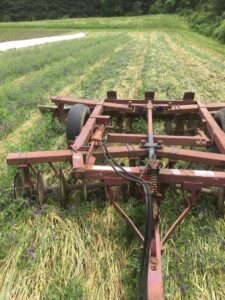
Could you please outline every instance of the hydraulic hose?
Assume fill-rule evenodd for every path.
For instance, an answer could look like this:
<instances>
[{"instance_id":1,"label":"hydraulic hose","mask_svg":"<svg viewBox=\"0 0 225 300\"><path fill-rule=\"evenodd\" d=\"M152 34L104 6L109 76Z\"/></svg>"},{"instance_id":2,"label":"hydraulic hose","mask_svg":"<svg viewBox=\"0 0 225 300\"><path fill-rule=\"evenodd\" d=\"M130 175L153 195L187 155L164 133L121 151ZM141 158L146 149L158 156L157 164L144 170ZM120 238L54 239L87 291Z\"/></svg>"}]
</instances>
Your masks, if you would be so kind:
<instances>
[{"instance_id":1,"label":"hydraulic hose","mask_svg":"<svg viewBox=\"0 0 225 300\"><path fill-rule=\"evenodd\" d=\"M145 204L146 208L145 223L144 238L144 242L141 260L140 267L138 283L136 297L137 300L147 300L147 289L148 269L150 249L151 236L152 220L152 203L151 194L148 183L143 179L128 172L119 164L117 163L108 151L106 141L106 137L103 137L101 145L104 156L106 160L117 174L126 180L135 182L137 184L141 184L143 188L145 196Z\"/></svg>"}]
</instances>

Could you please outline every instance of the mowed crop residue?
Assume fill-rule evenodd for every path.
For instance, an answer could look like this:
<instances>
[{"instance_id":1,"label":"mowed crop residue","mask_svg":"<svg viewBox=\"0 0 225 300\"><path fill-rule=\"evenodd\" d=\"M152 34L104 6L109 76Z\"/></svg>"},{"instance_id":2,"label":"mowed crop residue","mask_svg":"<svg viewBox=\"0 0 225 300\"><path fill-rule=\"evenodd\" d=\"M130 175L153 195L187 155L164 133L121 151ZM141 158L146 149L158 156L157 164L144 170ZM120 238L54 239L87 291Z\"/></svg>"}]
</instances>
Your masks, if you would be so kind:
<instances>
[{"instance_id":1,"label":"mowed crop residue","mask_svg":"<svg viewBox=\"0 0 225 300\"><path fill-rule=\"evenodd\" d=\"M121 80L119 80L117 84L114 86L114 90L117 91L118 97L123 98L130 98L130 99L134 98L137 94L137 92L141 83L141 79L140 75L143 68L144 64L145 57L148 49L148 44L149 34L143 33L135 33L137 34L133 34L134 39L133 42L134 44L133 48L134 52L131 60L127 66L123 71L121 75ZM138 57L138 65L135 58L136 57ZM150 38L151 36L153 34L150 34Z\"/></svg>"},{"instance_id":2,"label":"mowed crop residue","mask_svg":"<svg viewBox=\"0 0 225 300\"><path fill-rule=\"evenodd\" d=\"M187 48L182 42L182 40L178 43L176 39L174 39L173 35L169 35L165 33L164 35L168 45L175 54L177 59L186 71L193 76L193 79L196 83L199 92L202 99L206 99L208 101L220 101L224 100L225 88L224 81L225 77L225 73L224 68L222 69L220 68L221 64L219 59L218 66L216 66L216 56L214 59L214 66L203 56L204 52L202 50L202 56L192 53L191 48Z\"/></svg>"},{"instance_id":3,"label":"mowed crop residue","mask_svg":"<svg viewBox=\"0 0 225 300\"><path fill-rule=\"evenodd\" d=\"M40 120L41 116L40 113L36 112L32 112L34 113L30 114L30 118L23 123L23 124L12 133L7 136L1 141L0 150L0 155L5 153L4 144L9 144L11 143L15 145L17 144L23 134L28 131L31 130L35 123L36 123Z\"/></svg>"},{"instance_id":4,"label":"mowed crop residue","mask_svg":"<svg viewBox=\"0 0 225 300\"><path fill-rule=\"evenodd\" d=\"M74 80L71 84L67 86L59 92L59 96L70 96L73 92L74 91L74 95L75 97L75 93L81 89L81 85L84 81L89 79L95 72L99 72L101 69L101 67L105 65L109 60L111 58L117 53L121 51L122 51L125 46L126 45L122 45L115 48L114 48L112 53L108 53L108 52L104 55L102 55L100 60L99 60L95 63L91 65L85 70L84 74L80 75L78 78L74 78Z\"/></svg>"},{"instance_id":5,"label":"mowed crop residue","mask_svg":"<svg viewBox=\"0 0 225 300\"><path fill-rule=\"evenodd\" d=\"M20 53L15 52L16 60L16 72L19 67L19 73L24 77L19 81L16 73L17 81L13 77L13 68L9 71L7 67L11 67L9 53L4 53L0 62L0 68L3 73L2 76L4 79L4 73L8 74L8 80L1 85L0 90L0 109L2 113L1 121L1 125L5 132L0 132L0 136L11 132L21 124L31 109L36 108L38 104L46 104L52 95L56 95L64 88L72 83L75 79L85 74L91 66L110 54L109 49L113 49L119 45L126 43L126 36L123 34L116 34L114 39L113 36L93 36L76 42L72 41L67 42L64 51L60 48L55 46L55 44L47 45L38 52L34 50L33 65L32 69L26 67L26 62L24 58L28 56L30 61L32 55L30 50L21 48ZM42 52L41 56L43 64L39 65L40 52ZM19 61L23 59L25 71ZM97 75L94 73L92 77ZM14 62L14 55L12 59Z\"/></svg>"}]
</instances>

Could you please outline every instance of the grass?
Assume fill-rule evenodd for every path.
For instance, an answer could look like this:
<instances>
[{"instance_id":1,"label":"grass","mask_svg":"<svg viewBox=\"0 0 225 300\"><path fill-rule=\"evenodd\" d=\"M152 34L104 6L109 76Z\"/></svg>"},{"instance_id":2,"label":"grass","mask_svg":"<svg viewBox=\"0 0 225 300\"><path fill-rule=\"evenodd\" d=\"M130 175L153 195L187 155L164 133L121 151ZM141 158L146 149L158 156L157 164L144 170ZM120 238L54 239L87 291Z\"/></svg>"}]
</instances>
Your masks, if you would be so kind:
<instances>
[{"instance_id":1,"label":"grass","mask_svg":"<svg viewBox=\"0 0 225 300\"><path fill-rule=\"evenodd\" d=\"M140 247L132 233L108 203L82 202L78 192L71 201L68 210L59 209L56 198L50 197L45 207L39 210L22 199L17 202L13 200L12 183L16 169L5 165L5 154L10 151L28 151L48 149L62 149L66 147L64 126L58 123L52 123L49 116L42 116L36 111L37 104L49 103L49 97L56 94L90 98L104 98L107 90L118 89L119 96L141 98L146 90L156 90L156 98L181 98L184 91L195 90L198 98L210 102L223 100L225 92L224 83L224 69L225 47L211 40L188 31L182 20L177 17L174 21L171 16L141 17L115 18L107 19L101 18L5 24L0 24L0 39L5 36L4 27L24 35L32 30L40 31L54 27L61 30L94 28L94 31L87 31L87 36L84 40L69 41L0 53L0 124L1 128L0 161L0 300L15 299L85 299L134 299L139 263ZM225 294L224 278L225 240L224 219L216 219L212 199L203 197L198 202L166 245L163 261L166 299L223 299ZM161 234L174 221L183 208L180 195L176 196L170 191L161 207ZM122 205L137 224L141 225L143 211L140 205L136 204L135 199L131 199ZM47 181L56 184L51 178L46 167L41 167ZM136 121L136 130L143 131L142 121ZM159 126L155 124L155 130L161 132ZM133 30L124 31L128 27Z\"/></svg>"},{"instance_id":2,"label":"grass","mask_svg":"<svg viewBox=\"0 0 225 300\"><path fill-rule=\"evenodd\" d=\"M29 22L3 23L5 22L0 23L0 29L10 28L23 29L31 29L35 28L42 29L58 29L56 28L65 29L76 29L89 30L93 29L97 30L102 29L120 29L118 30L124 29L128 30L141 29L187 29L188 27L186 20L182 17L175 15L162 15L157 15L135 17L121 17L101 18L97 17L91 18L85 18L67 19L55 20L37 21Z\"/></svg>"}]
</instances>

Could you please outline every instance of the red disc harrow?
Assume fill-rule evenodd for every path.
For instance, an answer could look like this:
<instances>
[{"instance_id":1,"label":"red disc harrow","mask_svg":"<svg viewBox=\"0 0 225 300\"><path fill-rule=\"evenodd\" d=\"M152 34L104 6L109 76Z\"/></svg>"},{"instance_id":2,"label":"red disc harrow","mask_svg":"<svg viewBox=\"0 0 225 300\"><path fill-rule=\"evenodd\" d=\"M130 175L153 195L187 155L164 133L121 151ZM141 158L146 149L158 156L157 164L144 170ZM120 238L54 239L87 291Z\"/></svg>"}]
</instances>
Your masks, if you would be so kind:
<instances>
[{"instance_id":1,"label":"red disc harrow","mask_svg":"<svg viewBox=\"0 0 225 300\"><path fill-rule=\"evenodd\" d=\"M201 193L210 193L214 195L218 214L222 214L224 209L225 165L225 103L204 104L194 100L194 93L186 92L182 100L154 100L154 92L145 92L145 99L139 100L117 99L116 92L109 91L106 99L96 101L90 100L75 99L68 97L52 97L51 99L55 106L47 107L38 107L42 112L49 111L61 121L66 121L66 130L68 149L64 150L17 153L9 153L7 157L7 165L17 165L19 170L14 178L14 189L16 197L30 197L35 194L39 205L43 205L46 194L54 191L54 187L45 186L41 172L36 169L35 164L49 164L58 180L57 193L61 205L65 206L70 195L76 190L83 189L84 198L88 199L88 190L103 191L107 198L118 212L126 221L133 230L143 247L137 290L137 299L146 299L150 300L164 299L162 265L161 258L166 241L184 218ZM186 208L167 231L164 237L160 239L159 226L159 208L169 187L181 189ZM136 190L136 196L141 205L145 205L145 229L142 233L120 206L121 196L129 197L131 187ZM147 123L147 132L142 134L132 134L132 125L136 117L142 117ZM59 162L66 162L70 165L73 182L68 183L62 170L55 165ZM154 134L153 121L164 125L164 135ZM176 168L177 161L182 161L183 168ZM196 168L191 169L194 163ZM119 164L122 159L123 165Z\"/></svg>"}]
</instances>

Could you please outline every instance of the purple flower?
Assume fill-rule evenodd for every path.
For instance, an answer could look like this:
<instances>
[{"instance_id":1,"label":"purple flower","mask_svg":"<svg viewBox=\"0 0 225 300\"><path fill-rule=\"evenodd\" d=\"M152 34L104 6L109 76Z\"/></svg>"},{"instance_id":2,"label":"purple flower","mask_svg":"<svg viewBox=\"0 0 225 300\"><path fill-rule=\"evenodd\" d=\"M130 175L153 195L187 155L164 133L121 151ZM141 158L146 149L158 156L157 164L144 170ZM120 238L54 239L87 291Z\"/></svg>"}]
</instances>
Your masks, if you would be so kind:
<instances>
[{"instance_id":1,"label":"purple flower","mask_svg":"<svg viewBox=\"0 0 225 300\"><path fill-rule=\"evenodd\" d=\"M27 208L28 208L29 204L29 201L28 200L24 200L24 207Z\"/></svg>"},{"instance_id":2,"label":"purple flower","mask_svg":"<svg viewBox=\"0 0 225 300\"><path fill-rule=\"evenodd\" d=\"M34 260L36 259L36 255L33 248L31 247L32 248L27 248L26 251L26 257L31 259Z\"/></svg>"},{"instance_id":3,"label":"purple flower","mask_svg":"<svg viewBox=\"0 0 225 300\"><path fill-rule=\"evenodd\" d=\"M10 233L8 235L7 233L7 238L10 242L14 242L15 241L15 237L14 234Z\"/></svg>"},{"instance_id":4,"label":"purple flower","mask_svg":"<svg viewBox=\"0 0 225 300\"><path fill-rule=\"evenodd\" d=\"M41 214L42 212L42 208L35 208L33 211L33 216L35 217Z\"/></svg>"},{"instance_id":5,"label":"purple flower","mask_svg":"<svg viewBox=\"0 0 225 300\"><path fill-rule=\"evenodd\" d=\"M204 216L204 212L202 210L198 215L198 216L201 221Z\"/></svg>"},{"instance_id":6,"label":"purple flower","mask_svg":"<svg viewBox=\"0 0 225 300\"><path fill-rule=\"evenodd\" d=\"M31 259L34 260L36 259L36 257L35 253L31 253L30 256Z\"/></svg>"},{"instance_id":7,"label":"purple flower","mask_svg":"<svg viewBox=\"0 0 225 300\"><path fill-rule=\"evenodd\" d=\"M180 290L182 294L183 294L188 287L189 286L185 283L181 283L180 286Z\"/></svg>"},{"instance_id":8,"label":"purple flower","mask_svg":"<svg viewBox=\"0 0 225 300\"><path fill-rule=\"evenodd\" d=\"M13 219L12 215L9 215L8 217L8 221L12 224L10 225L13 225Z\"/></svg>"},{"instance_id":9,"label":"purple flower","mask_svg":"<svg viewBox=\"0 0 225 300\"><path fill-rule=\"evenodd\" d=\"M184 207L181 203L178 208L179 208L180 211L183 211L184 209Z\"/></svg>"},{"instance_id":10,"label":"purple flower","mask_svg":"<svg viewBox=\"0 0 225 300\"><path fill-rule=\"evenodd\" d=\"M70 210L75 210L76 208L76 204L74 204L70 206Z\"/></svg>"},{"instance_id":11,"label":"purple flower","mask_svg":"<svg viewBox=\"0 0 225 300\"><path fill-rule=\"evenodd\" d=\"M221 245L222 250L225 250L225 241L223 241L222 240Z\"/></svg>"},{"instance_id":12,"label":"purple flower","mask_svg":"<svg viewBox=\"0 0 225 300\"><path fill-rule=\"evenodd\" d=\"M189 267L186 266L184 269L185 272L188 272L189 271Z\"/></svg>"}]
</instances>

